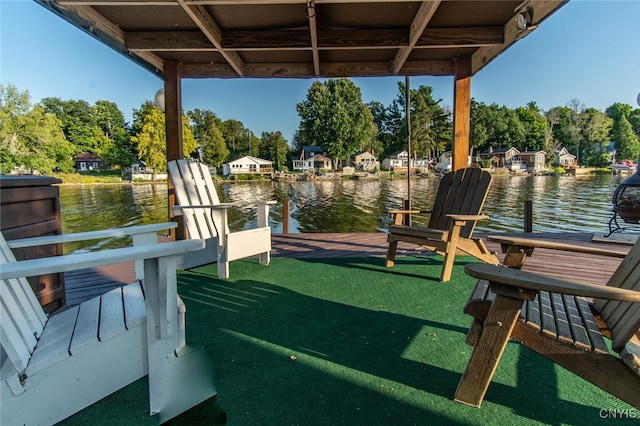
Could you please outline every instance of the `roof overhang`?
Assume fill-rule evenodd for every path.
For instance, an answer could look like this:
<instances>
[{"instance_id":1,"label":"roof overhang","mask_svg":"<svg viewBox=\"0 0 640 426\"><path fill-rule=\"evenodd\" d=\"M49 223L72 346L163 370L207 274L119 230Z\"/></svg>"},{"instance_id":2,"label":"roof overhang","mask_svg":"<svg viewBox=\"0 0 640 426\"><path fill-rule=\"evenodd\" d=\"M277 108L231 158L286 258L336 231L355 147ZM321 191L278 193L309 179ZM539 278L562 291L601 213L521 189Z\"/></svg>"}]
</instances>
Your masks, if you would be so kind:
<instances>
[{"instance_id":1,"label":"roof overhang","mask_svg":"<svg viewBox=\"0 0 640 426\"><path fill-rule=\"evenodd\" d=\"M181 63L181 78L287 78L446 75L455 75L455 59L462 57L471 57L471 73L475 74L510 46L530 33L545 19L561 7L568 0L544 0L508 1L486 0L456 1L312 0L34 0L45 7L158 76L163 77L165 60Z\"/></svg>"}]
</instances>

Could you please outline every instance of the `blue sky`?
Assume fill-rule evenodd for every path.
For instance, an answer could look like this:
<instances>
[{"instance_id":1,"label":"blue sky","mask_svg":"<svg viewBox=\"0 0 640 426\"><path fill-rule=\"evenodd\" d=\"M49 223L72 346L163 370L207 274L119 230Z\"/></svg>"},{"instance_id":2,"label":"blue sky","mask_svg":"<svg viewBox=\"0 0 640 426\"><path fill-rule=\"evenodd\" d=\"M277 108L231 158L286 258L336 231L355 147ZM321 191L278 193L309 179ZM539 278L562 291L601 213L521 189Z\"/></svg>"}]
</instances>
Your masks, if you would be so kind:
<instances>
[{"instance_id":1,"label":"blue sky","mask_svg":"<svg viewBox=\"0 0 640 426\"><path fill-rule=\"evenodd\" d=\"M544 110L568 104L571 99L577 99L587 106L603 110L616 101L638 107L636 100L640 91L640 0L572 0L528 36L514 45L472 78L472 97L487 104L495 103L513 108L535 101ZM146 100L152 100L156 91L164 85L160 79L30 0L0 0L0 82L4 85L11 83L21 91L29 91L33 104L45 97L85 100L90 103L100 100L114 101L130 122L132 111ZM281 131L290 142L300 121L294 106L305 98L313 79L184 79L183 84L183 106L187 111L197 108L210 110L223 119L238 119L259 137L263 131ZM358 78L353 81L361 88L364 102L375 100L387 105L398 95L397 82L405 78ZM443 98L443 105L451 105L453 97L453 77L411 77L411 88L425 85L433 87L435 99Z\"/></svg>"}]
</instances>

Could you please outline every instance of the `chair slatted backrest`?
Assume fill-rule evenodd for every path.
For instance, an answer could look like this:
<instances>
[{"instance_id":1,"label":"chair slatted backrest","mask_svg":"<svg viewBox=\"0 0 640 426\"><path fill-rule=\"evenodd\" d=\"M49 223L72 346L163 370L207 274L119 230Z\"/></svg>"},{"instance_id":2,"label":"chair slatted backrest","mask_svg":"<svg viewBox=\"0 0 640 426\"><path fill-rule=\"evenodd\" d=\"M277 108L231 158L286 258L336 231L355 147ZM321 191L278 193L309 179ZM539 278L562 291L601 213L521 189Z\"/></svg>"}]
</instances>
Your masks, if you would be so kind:
<instances>
[{"instance_id":1,"label":"chair slatted backrest","mask_svg":"<svg viewBox=\"0 0 640 426\"><path fill-rule=\"evenodd\" d=\"M629 340L640 328L640 303L596 299L593 304L602 317L608 327L611 331L613 349L618 352L624 347ZM609 280L607 284L608 286L640 291L640 240L639 238Z\"/></svg>"},{"instance_id":2,"label":"chair slatted backrest","mask_svg":"<svg viewBox=\"0 0 640 426\"><path fill-rule=\"evenodd\" d=\"M27 368L31 354L34 349L47 321L47 317L29 283L26 278L0 280L0 335L4 359L5 353L7 358L2 360L3 364L8 361L13 365L16 372L21 373ZM0 265L15 262L16 260L3 235L0 234Z\"/></svg>"},{"instance_id":3,"label":"chair slatted backrest","mask_svg":"<svg viewBox=\"0 0 640 426\"><path fill-rule=\"evenodd\" d=\"M491 173L478 168L465 168L444 175L440 182L432 210L428 226L432 229L444 230L448 228L448 221L447 214L453 214L476 215L481 213L492 179ZM471 238L475 225L475 221L470 221L463 228L460 235L464 238Z\"/></svg>"},{"instance_id":4,"label":"chair slatted backrest","mask_svg":"<svg viewBox=\"0 0 640 426\"><path fill-rule=\"evenodd\" d=\"M205 239L216 237L222 224L214 220L209 209L184 209L190 206L219 205L220 203L208 166L200 162L187 159L169 161L167 168L174 187L177 204L183 207L183 213L185 217L185 226L191 238Z\"/></svg>"}]
</instances>

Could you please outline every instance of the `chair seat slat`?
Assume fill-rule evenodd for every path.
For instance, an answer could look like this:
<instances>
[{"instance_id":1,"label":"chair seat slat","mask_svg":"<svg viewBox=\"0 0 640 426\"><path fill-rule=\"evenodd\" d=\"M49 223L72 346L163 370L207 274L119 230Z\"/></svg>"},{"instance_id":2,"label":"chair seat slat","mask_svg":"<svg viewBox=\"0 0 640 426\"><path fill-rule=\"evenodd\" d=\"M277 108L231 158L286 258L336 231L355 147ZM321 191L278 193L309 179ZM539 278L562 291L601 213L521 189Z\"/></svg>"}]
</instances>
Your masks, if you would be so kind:
<instances>
[{"instance_id":1,"label":"chair seat slat","mask_svg":"<svg viewBox=\"0 0 640 426\"><path fill-rule=\"evenodd\" d=\"M98 336L98 332L100 313L100 296L90 299L78 305L79 311L78 316L69 350L72 355L76 355L84 349L99 344Z\"/></svg>"},{"instance_id":2,"label":"chair seat slat","mask_svg":"<svg viewBox=\"0 0 640 426\"><path fill-rule=\"evenodd\" d=\"M79 308L76 306L64 311L50 317L39 340L26 371L26 375L29 376L55 364L70 356L69 349Z\"/></svg>"},{"instance_id":3,"label":"chair seat slat","mask_svg":"<svg viewBox=\"0 0 640 426\"><path fill-rule=\"evenodd\" d=\"M100 341L104 341L114 336L126 331L124 315L124 308L122 294L122 288L119 287L106 293L101 296L100 317L99 332L98 337Z\"/></svg>"}]
</instances>

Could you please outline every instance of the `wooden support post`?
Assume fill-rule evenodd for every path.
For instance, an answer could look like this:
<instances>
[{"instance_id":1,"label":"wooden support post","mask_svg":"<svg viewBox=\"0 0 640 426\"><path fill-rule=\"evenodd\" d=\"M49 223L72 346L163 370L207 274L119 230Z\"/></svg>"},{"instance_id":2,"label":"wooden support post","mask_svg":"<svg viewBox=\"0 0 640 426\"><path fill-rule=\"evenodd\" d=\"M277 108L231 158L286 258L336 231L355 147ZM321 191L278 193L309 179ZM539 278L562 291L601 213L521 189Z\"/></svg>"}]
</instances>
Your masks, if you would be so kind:
<instances>
[{"instance_id":1,"label":"wooden support post","mask_svg":"<svg viewBox=\"0 0 640 426\"><path fill-rule=\"evenodd\" d=\"M180 63L176 61L166 61L164 65L165 89L164 87L165 99L165 119L166 141L166 151L167 161L176 160L183 158L182 135L181 74L181 70ZM171 230L170 239L186 239L186 234L182 218L174 216L172 209L176 204L174 189L170 179L168 179L168 203L169 219L178 223L178 228Z\"/></svg>"},{"instance_id":2,"label":"wooden support post","mask_svg":"<svg viewBox=\"0 0 640 426\"><path fill-rule=\"evenodd\" d=\"M532 200L525 200L524 203L524 232L532 233Z\"/></svg>"},{"instance_id":3,"label":"wooden support post","mask_svg":"<svg viewBox=\"0 0 640 426\"><path fill-rule=\"evenodd\" d=\"M289 233L289 221L290 203L288 199L284 199L286 200L283 200L283 211L282 215L283 225L283 229L282 233L286 235L287 234Z\"/></svg>"},{"instance_id":4,"label":"wooden support post","mask_svg":"<svg viewBox=\"0 0 640 426\"><path fill-rule=\"evenodd\" d=\"M471 89L471 56L462 56L454 59L454 109L453 114L454 130L454 134L452 158L452 171L468 167L468 158L470 151L470 111Z\"/></svg>"}]
</instances>

